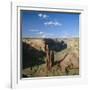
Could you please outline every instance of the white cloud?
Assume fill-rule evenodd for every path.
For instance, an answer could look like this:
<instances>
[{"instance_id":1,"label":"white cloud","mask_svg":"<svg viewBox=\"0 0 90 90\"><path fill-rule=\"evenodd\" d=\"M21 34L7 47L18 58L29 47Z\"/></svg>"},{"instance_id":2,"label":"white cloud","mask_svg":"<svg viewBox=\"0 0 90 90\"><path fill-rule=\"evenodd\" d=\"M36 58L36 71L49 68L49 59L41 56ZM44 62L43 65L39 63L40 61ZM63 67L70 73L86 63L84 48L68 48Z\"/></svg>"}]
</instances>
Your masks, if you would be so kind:
<instances>
[{"instance_id":1,"label":"white cloud","mask_svg":"<svg viewBox=\"0 0 90 90\"><path fill-rule=\"evenodd\" d=\"M43 38L44 38L47 36L45 35L40 36Z\"/></svg>"},{"instance_id":2,"label":"white cloud","mask_svg":"<svg viewBox=\"0 0 90 90\"><path fill-rule=\"evenodd\" d=\"M38 32L38 34L43 34L45 32L40 32L42 31Z\"/></svg>"},{"instance_id":3,"label":"white cloud","mask_svg":"<svg viewBox=\"0 0 90 90\"><path fill-rule=\"evenodd\" d=\"M45 34L48 36L54 36L54 34L50 33Z\"/></svg>"},{"instance_id":4,"label":"white cloud","mask_svg":"<svg viewBox=\"0 0 90 90\"><path fill-rule=\"evenodd\" d=\"M61 26L62 24L58 22L54 22L54 25L57 26Z\"/></svg>"},{"instance_id":5,"label":"white cloud","mask_svg":"<svg viewBox=\"0 0 90 90\"><path fill-rule=\"evenodd\" d=\"M38 16L44 19L48 18L49 16L45 14L39 13Z\"/></svg>"},{"instance_id":6,"label":"white cloud","mask_svg":"<svg viewBox=\"0 0 90 90\"><path fill-rule=\"evenodd\" d=\"M28 31L36 32L40 30L37 29L31 29Z\"/></svg>"},{"instance_id":7,"label":"white cloud","mask_svg":"<svg viewBox=\"0 0 90 90\"><path fill-rule=\"evenodd\" d=\"M42 38L50 38L54 36L54 34L48 33L44 33L40 35Z\"/></svg>"},{"instance_id":8,"label":"white cloud","mask_svg":"<svg viewBox=\"0 0 90 90\"><path fill-rule=\"evenodd\" d=\"M43 18L47 18L49 17L45 14L44 13Z\"/></svg>"},{"instance_id":9,"label":"white cloud","mask_svg":"<svg viewBox=\"0 0 90 90\"><path fill-rule=\"evenodd\" d=\"M64 32L61 37L64 38L73 37L73 34L71 37L71 34L67 32Z\"/></svg>"},{"instance_id":10,"label":"white cloud","mask_svg":"<svg viewBox=\"0 0 90 90\"><path fill-rule=\"evenodd\" d=\"M49 22L45 22L44 25L51 26L61 26L62 24L56 21L47 21Z\"/></svg>"},{"instance_id":11,"label":"white cloud","mask_svg":"<svg viewBox=\"0 0 90 90\"><path fill-rule=\"evenodd\" d=\"M46 33L39 31L41 32L35 33L35 36L42 38L50 38L53 37L51 38L55 37L55 35L51 33Z\"/></svg>"},{"instance_id":12,"label":"white cloud","mask_svg":"<svg viewBox=\"0 0 90 90\"><path fill-rule=\"evenodd\" d=\"M43 32L38 32L41 34L43 34Z\"/></svg>"},{"instance_id":13,"label":"white cloud","mask_svg":"<svg viewBox=\"0 0 90 90\"><path fill-rule=\"evenodd\" d=\"M39 13L38 16L41 17L43 16L42 13Z\"/></svg>"}]
</instances>

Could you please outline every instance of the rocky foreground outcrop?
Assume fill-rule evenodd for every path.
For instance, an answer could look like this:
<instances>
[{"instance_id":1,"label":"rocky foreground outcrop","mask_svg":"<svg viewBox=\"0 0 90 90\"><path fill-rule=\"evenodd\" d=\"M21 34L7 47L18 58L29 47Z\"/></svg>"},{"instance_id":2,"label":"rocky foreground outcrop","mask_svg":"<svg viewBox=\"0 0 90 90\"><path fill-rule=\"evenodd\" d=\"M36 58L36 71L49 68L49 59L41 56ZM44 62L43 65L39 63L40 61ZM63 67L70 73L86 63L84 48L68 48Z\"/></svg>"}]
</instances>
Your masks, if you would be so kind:
<instances>
[{"instance_id":1,"label":"rocky foreground outcrop","mask_svg":"<svg viewBox=\"0 0 90 90\"><path fill-rule=\"evenodd\" d=\"M79 69L79 58L78 54L74 52L71 52L67 54L60 62L60 67L62 72L64 72L69 69Z\"/></svg>"}]
</instances>

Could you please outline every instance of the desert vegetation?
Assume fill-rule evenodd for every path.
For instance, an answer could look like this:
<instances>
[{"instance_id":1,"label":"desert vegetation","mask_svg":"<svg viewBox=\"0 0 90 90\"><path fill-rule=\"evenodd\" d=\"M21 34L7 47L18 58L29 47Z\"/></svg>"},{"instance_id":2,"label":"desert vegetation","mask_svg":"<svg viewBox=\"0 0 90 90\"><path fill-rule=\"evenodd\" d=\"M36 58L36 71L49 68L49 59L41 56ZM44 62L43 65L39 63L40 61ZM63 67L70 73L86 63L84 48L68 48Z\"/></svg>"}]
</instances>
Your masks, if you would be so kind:
<instances>
[{"instance_id":1,"label":"desert vegetation","mask_svg":"<svg viewBox=\"0 0 90 90\"><path fill-rule=\"evenodd\" d=\"M21 71L22 77L38 77L55 76L63 76L67 75L65 76L74 75L79 75L79 38L57 38L53 39L49 38L23 38L22 41L22 47L21 51L22 57L21 63L22 61L22 66Z\"/></svg>"}]
</instances>

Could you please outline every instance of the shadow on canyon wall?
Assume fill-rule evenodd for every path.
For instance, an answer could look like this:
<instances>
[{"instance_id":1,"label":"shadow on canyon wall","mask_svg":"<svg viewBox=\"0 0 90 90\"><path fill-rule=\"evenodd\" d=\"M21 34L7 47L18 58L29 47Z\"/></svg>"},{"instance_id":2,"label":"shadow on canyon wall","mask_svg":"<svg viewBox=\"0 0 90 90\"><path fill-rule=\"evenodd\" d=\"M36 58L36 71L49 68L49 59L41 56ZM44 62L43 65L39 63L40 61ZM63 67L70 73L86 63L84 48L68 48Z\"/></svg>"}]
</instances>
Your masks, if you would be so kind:
<instances>
[{"instance_id":1,"label":"shadow on canyon wall","mask_svg":"<svg viewBox=\"0 0 90 90\"><path fill-rule=\"evenodd\" d=\"M30 45L31 44L28 44L24 42L22 42L22 68L24 69L29 67L33 68L31 67L36 66L46 63L45 62L44 58L46 57L46 53L43 51L38 50ZM50 51L51 49L53 52L56 51L54 52L59 52L65 49L66 47L67 49L67 44L62 40L63 41L59 41L51 39L42 39L46 42L44 43L47 44ZM52 58L54 58L54 53L52 55L53 55Z\"/></svg>"}]
</instances>

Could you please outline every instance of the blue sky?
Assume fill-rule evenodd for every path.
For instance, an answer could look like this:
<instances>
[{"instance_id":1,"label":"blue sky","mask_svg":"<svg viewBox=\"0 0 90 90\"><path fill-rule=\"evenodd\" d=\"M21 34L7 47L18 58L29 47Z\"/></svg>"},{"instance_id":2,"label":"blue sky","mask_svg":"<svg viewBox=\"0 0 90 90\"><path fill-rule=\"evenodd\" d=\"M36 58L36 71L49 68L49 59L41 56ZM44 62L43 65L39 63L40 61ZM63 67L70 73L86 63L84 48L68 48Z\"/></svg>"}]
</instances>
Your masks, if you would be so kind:
<instances>
[{"instance_id":1,"label":"blue sky","mask_svg":"<svg viewBox=\"0 0 90 90\"><path fill-rule=\"evenodd\" d=\"M21 22L22 26L21 24L22 28L22 37L26 37L39 38L66 38L79 37L79 14L71 13L62 13L52 12L36 11L32 11L26 10L28 11L24 10L26 11L21 11Z\"/></svg>"}]
</instances>

